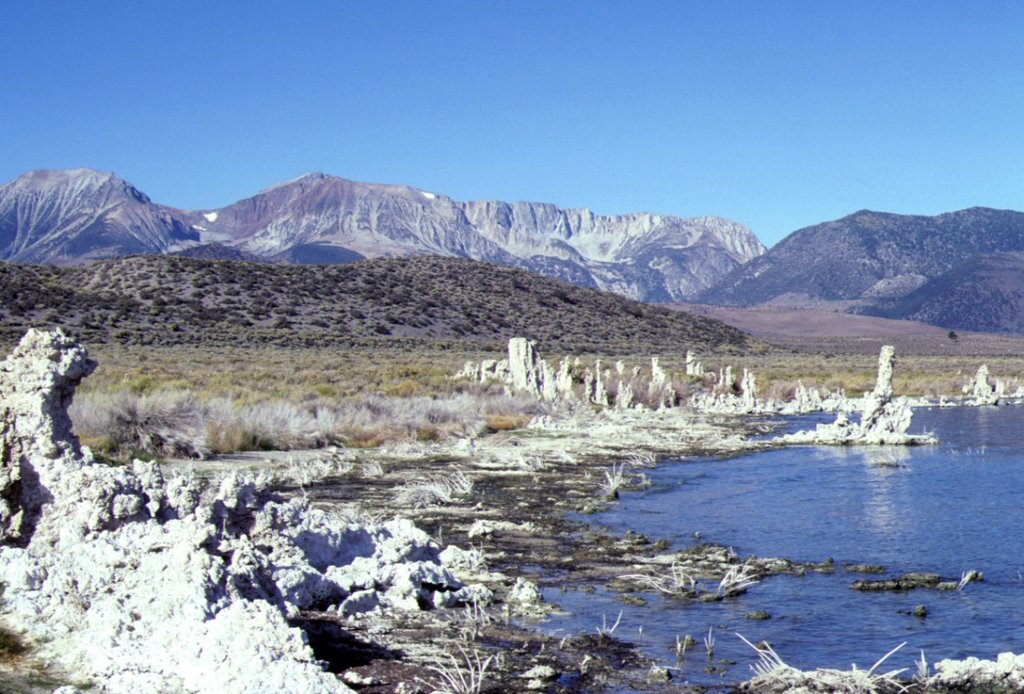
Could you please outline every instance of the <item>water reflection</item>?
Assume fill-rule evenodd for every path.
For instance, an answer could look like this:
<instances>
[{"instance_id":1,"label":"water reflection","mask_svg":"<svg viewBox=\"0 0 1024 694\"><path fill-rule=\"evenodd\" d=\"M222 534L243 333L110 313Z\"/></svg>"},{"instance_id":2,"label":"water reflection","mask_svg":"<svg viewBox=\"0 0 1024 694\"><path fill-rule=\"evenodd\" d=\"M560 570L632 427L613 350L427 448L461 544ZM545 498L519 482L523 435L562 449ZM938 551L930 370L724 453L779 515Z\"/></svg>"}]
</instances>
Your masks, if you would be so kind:
<instances>
[{"instance_id":1,"label":"water reflection","mask_svg":"<svg viewBox=\"0 0 1024 694\"><path fill-rule=\"evenodd\" d=\"M866 463L874 469L882 471L888 471L901 468L911 459L911 453L908 447L865 447L861 449L863 457Z\"/></svg>"},{"instance_id":2,"label":"water reflection","mask_svg":"<svg viewBox=\"0 0 1024 694\"><path fill-rule=\"evenodd\" d=\"M891 539L900 535L902 521L907 512L906 504L895 498L902 490L902 475L910 470L908 463L912 454L906 447L886 447L884 448L864 448L862 453L868 474L868 486L872 494L866 501L864 523L873 529L876 535L883 538Z\"/></svg>"},{"instance_id":3,"label":"water reflection","mask_svg":"<svg viewBox=\"0 0 1024 694\"><path fill-rule=\"evenodd\" d=\"M729 459L700 459L661 466L651 474L654 487L645 493L628 494L608 513L586 519L624 532L627 528L654 537L671 537L678 545L693 543L692 531L700 529L703 540L734 547L738 553L816 562L832 556L840 567L846 563L884 564L889 576L912 571L933 571L955 581L966 568L984 572L986 581L970 585L964 592L912 591L908 593L866 594L849 589L854 576L840 569L833 575L809 574L803 578L777 577L764 581L737 600L721 604L683 605L653 596L630 617L644 628L644 639L659 645L649 653L656 658L668 650L676 634L733 630L773 642L790 663L805 667L825 666L848 667L850 662L872 662L900 641L908 641L905 655L893 656L894 667L912 667L917 650L926 649L929 659L972 656L991 658L1003 650L1024 650L1024 630L1018 618L1024 601L1020 560L1024 553L1024 538L1019 520L1019 490L1024 488L1024 407L919 410L915 414L913 433L928 430L937 433L942 445L918 448L789 448ZM591 630L604 614L617 614L622 605L599 594L581 596L566 624L572 630ZM720 639L721 656L749 664L746 646ZM742 616L755 608L772 613L773 619L754 625ZM911 617L917 604L929 606L927 621Z\"/></svg>"}]
</instances>

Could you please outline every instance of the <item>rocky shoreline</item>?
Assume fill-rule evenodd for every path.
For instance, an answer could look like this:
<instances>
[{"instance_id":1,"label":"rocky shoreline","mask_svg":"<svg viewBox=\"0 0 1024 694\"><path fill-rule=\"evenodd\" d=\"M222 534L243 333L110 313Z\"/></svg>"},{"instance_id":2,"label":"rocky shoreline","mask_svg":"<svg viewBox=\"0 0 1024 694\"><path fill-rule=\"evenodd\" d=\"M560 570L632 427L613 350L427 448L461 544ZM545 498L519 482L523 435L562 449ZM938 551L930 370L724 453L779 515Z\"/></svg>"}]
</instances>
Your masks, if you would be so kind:
<instances>
[{"instance_id":1,"label":"rocky shoreline","mask_svg":"<svg viewBox=\"0 0 1024 694\"><path fill-rule=\"evenodd\" d=\"M100 691L295 691L426 692L458 689L445 677L478 678L476 691L680 690L680 685L606 627L557 639L531 626L552 607L544 604L537 586L570 587L617 584L622 593L669 589L685 600L726 600L751 582L779 573L830 570L829 566L733 555L725 548L704 545L675 551L665 541L631 534L616 536L565 518L613 503L619 490L645 484L646 470L665 456L731 455L779 444L748 436L765 422L677 407L654 410L574 408L570 417L541 418L525 429L457 441L396 444L370 450L346 449L234 456L220 460L111 468L80 452L66 413L76 384L92 369L85 352L58 333L32 333L0 367L4 425L0 565L0 624L31 647L26 654L2 660L0 677L24 691L52 691L58 683ZM1024 681L1024 666L1001 656L998 662L946 663L921 691L983 691L994 682ZM781 663L743 685L753 691L834 691L837 680L859 688L858 673L799 673Z\"/></svg>"}]
</instances>

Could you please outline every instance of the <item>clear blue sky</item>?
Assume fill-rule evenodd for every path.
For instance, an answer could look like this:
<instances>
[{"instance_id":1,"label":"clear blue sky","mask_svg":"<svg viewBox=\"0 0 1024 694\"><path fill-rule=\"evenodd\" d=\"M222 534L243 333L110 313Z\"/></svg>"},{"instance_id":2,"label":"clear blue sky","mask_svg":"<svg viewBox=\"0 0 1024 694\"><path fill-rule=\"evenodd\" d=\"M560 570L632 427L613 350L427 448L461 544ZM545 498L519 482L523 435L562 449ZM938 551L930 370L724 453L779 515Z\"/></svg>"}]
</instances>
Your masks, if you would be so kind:
<instances>
[{"instance_id":1,"label":"clear blue sky","mask_svg":"<svg viewBox=\"0 0 1024 694\"><path fill-rule=\"evenodd\" d=\"M932 214L978 205L1024 210L1024 2L814 0L810 1L600 2L525 1L303 2L0 0L0 182L32 169L86 166L117 173L161 203L192 209L219 207L306 172L320 171L357 180L408 184L462 199L541 200L610 214L644 210L685 216L713 214L744 222L769 245L798 228L863 209Z\"/></svg>"}]
</instances>

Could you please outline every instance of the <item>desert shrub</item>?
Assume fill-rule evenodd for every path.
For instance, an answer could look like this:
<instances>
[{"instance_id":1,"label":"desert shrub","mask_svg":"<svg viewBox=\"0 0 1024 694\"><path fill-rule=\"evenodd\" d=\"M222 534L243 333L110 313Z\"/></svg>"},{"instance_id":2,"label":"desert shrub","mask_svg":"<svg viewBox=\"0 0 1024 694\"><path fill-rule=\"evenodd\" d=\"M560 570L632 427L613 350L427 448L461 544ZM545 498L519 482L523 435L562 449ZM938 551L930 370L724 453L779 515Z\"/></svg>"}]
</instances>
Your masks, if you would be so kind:
<instances>
[{"instance_id":1,"label":"desert shrub","mask_svg":"<svg viewBox=\"0 0 1024 694\"><path fill-rule=\"evenodd\" d=\"M533 416L522 414L492 414L490 415L485 415L485 421L488 431L493 432L513 430L521 428L527 425Z\"/></svg>"},{"instance_id":2,"label":"desert shrub","mask_svg":"<svg viewBox=\"0 0 1024 694\"><path fill-rule=\"evenodd\" d=\"M205 457L208 452L202 411L195 397L189 391L161 391L143 395L127 390L106 394L83 394L72 404L71 415L77 433L87 439L103 441L105 450L122 458L144 452L156 455L192 457Z\"/></svg>"},{"instance_id":3,"label":"desert shrub","mask_svg":"<svg viewBox=\"0 0 1024 694\"><path fill-rule=\"evenodd\" d=\"M216 454L260 450L271 450L275 449L275 443L270 439L262 437L250 428L240 423L234 419L230 422L214 419L207 422L206 427L207 443L211 453Z\"/></svg>"},{"instance_id":4,"label":"desert shrub","mask_svg":"<svg viewBox=\"0 0 1024 694\"><path fill-rule=\"evenodd\" d=\"M797 390L797 383L792 381L783 381L775 380L770 383L764 394L767 399L785 402L790 402L795 398Z\"/></svg>"},{"instance_id":5,"label":"desert shrub","mask_svg":"<svg viewBox=\"0 0 1024 694\"><path fill-rule=\"evenodd\" d=\"M455 469L448 472L434 474L423 479L410 482L398 489L395 495L396 502L404 506L410 506L417 508L450 504L458 498L469 496L473 489L473 481L461 470Z\"/></svg>"},{"instance_id":6,"label":"desert shrub","mask_svg":"<svg viewBox=\"0 0 1024 694\"><path fill-rule=\"evenodd\" d=\"M319 418L315 408L303 407L285 400L274 400L249 404L244 404L230 398L220 398L207 403L204 409L205 422L214 452L223 453L239 450L286 450L305 447L315 447L323 441L317 438L325 424L323 413Z\"/></svg>"}]
</instances>

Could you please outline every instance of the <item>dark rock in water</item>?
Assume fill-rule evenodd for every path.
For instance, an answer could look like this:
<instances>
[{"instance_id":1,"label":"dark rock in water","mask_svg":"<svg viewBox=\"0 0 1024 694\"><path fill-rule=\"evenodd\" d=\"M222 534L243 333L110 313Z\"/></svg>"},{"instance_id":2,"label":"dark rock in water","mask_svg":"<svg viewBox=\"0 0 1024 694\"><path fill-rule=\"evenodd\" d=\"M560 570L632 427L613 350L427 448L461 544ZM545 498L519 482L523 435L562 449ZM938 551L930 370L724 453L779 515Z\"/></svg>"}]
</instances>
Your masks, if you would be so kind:
<instances>
[{"instance_id":1,"label":"dark rock in water","mask_svg":"<svg viewBox=\"0 0 1024 694\"><path fill-rule=\"evenodd\" d=\"M745 618L749 620L762 621L771 619L771 614L764 610L754 610L756 611L749 612L745 614Z\"/></svg>"},{"instance_id":2,"label":"dark rock in water","mask_svg":"<svg viewBox=\"0 0 1024 694\"><path fill-rule=\"evenodd\" d=\"M843 566L845 570L852 573L877 574L883 574L886 570L884 566L875 564L847 564Z\"/></svg>"},{"instance_id":3,"label":"dark rock in water","mask_svg":"<svg viewBox=\"0 0 1024 694\"><path fill-rule=\"evenodd\" d=\"M895 578L876 580L859 580L851 584L851 589L865 591L904 591L919 588L937 588L940 583L940 575L932 573L912 572Z\"/></svg>"}]
</instances>

